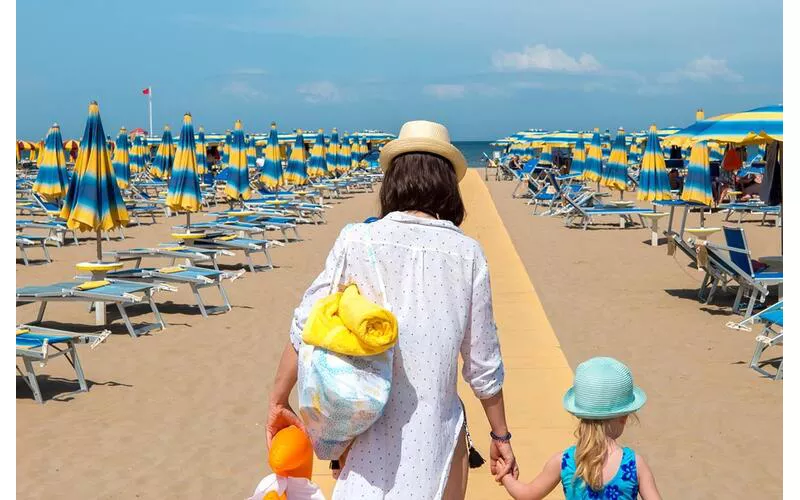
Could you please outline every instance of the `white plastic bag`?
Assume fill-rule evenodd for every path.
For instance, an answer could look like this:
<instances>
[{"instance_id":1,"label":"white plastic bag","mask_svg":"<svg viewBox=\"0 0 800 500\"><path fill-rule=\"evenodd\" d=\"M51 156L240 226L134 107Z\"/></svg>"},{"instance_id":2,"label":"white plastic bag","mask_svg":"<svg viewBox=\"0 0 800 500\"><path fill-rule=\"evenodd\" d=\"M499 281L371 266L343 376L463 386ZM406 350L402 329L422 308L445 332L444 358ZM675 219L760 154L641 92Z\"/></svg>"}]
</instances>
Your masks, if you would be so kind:
<instances>
[{"instance_id":1,"label":"white plastic bag","mask_svg":"<svg viewBox=\"0 0 800 500\"><path fill-rule=\"evenodd\" d=\"M278 499L281 495L285 495L286 500L325 500L324 496L316 484L305 478L285 477L274 474L270 474L260 481L253 494L248 500L263 500L268 493L273 491Z\"/></svg>"}]
</instances>

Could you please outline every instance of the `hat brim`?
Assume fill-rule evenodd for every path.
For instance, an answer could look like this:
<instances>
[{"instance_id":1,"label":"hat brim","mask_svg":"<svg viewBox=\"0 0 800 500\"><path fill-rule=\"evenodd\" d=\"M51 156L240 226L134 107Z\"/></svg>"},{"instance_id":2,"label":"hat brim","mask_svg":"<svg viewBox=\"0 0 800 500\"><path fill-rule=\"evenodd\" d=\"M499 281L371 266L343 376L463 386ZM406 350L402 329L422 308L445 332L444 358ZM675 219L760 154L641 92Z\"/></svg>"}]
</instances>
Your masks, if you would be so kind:
<instances>
[{"instance_id":1,"label":"hat brim","mask_svg":"<svg viewBox=\"0 0 800 500\"><path fill-rule=\"evenodd\" d=\"M467 163L461 151L450 143L428 138L406 138L404 139L396 139L389 142L381 149L379 160L380 167L385 174L391 166L393 159L402 154L415 152L428 153L434 154L445 158L453 165L457 179L460 182L466 174L467 168Z\"/></svg>"},{"instance_id":2,"label":"hat brim","mask_svg":"<svg viewBox=\"0 0 800 500\"><path fill-rule=\"evenodd\" d=\"M641 388L634 386L633 390L634 398L632 402L626 405L603 412L592 412L578 407L575 403L574 387L571 387L564 396L563 401L563 405L566 411L579 418L590 419L604 419L613 418L629 414L639 410L647 402L647 397L645 393Z\"/></svg>"}]
</instances>

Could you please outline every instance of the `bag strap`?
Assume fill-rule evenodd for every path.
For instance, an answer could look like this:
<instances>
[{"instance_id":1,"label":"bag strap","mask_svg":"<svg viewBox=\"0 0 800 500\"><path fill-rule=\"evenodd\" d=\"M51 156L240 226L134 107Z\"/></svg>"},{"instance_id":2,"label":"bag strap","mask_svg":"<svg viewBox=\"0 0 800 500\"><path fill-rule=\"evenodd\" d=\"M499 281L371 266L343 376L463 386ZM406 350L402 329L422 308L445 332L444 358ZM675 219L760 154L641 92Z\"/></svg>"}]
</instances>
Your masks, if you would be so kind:
<instances>
[{"instance_id":1,"label":"bag strap","mask_svg":"<svg viewBox=\"0 0 800 500\"><path fill-rule=\"evenodd\" d=\"M391 311L391 307L388 302L388 298L384 281L377 262L377 259L371 237L372 227L369 225L365 234L366 238L368 256L376 274L381 294L384 308Z\"/></svg>"}]
</instances>

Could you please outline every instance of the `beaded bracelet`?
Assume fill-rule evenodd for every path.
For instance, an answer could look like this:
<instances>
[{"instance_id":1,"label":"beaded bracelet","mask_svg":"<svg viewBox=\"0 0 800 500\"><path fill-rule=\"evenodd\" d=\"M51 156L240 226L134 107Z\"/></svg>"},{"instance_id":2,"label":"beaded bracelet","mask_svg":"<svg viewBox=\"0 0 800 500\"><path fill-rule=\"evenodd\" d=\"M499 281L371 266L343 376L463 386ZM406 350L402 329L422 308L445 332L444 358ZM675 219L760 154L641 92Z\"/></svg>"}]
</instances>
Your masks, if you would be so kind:
<instances>
[{"instance_id":1,"label":"beaded bracelet","mask_svg":"<svg viewBox=\"0 0 800 500\"><path fill-rule=\"evenodd\" d=\"M509 442L512 436L510 432L503 436L498 436L491 431L490 430L490 435L491 439L496 441L505 443Z\"/></svg>"}]
</instances>

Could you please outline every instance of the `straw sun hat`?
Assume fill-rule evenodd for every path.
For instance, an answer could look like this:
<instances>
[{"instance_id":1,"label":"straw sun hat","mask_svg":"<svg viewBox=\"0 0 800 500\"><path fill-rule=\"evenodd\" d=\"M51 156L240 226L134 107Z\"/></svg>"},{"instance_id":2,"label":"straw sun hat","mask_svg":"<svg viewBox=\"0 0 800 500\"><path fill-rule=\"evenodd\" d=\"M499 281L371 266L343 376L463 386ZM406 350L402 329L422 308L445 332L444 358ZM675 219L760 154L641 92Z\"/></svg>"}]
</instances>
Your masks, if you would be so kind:
<instances>
[{"instance_id":1,"label":"straw sun hat","mask_svg":"<svg viewBox=\"0 0 800 500\"><path fill-rule=\"evenodd\" d=\"M391 167L392 162L398 155L415 152L431 153L445 158L453 165L458 182L462 180L467 170L467 162L459 149L452 145L447 128L443 124L422 120L408 121L401 127L398 138L389 142L382 148L379 160L381 169L385 172Z\"/></svg>"},{"instance_id":2,"label":"straw sun hat","mask_svg":"<svg viewBox=\"0 0 800 500\"><path fill-rule=\"evenodd\" d=\"M596 357L583 362L577 367L573 386L568 390L563 399L564 408L577 417L587 419L607 419L622 416L636 411L644 405L647 398L643 390L633 384L632 374L627 366L615 359L607 357Z\"/></svg>"}]
</instances>

